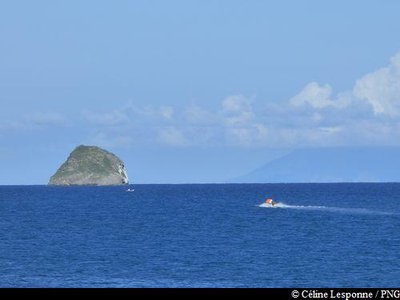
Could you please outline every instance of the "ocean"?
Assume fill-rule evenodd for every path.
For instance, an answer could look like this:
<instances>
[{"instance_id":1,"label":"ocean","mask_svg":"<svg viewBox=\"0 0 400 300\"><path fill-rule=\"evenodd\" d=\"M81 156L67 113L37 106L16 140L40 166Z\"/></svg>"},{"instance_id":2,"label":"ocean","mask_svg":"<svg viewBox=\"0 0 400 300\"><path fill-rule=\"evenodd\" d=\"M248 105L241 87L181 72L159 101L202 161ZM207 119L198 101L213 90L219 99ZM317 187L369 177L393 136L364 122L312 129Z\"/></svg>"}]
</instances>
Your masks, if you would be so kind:
<instances>
[{"instance_id":1,"label":"ocean","mask_svg":"<svg viewBox=\"0 0 400 300\"><path fill-rule=\"evenodd\" d=\"M127 192L127 187L60 187L38 186L0 186L0 287L312 287L400 287L400 183L344 183L339 184L238 184L134 185L134 192ZM282 204L276 208L259 207L267 196Z\"/></svg>"}]
</instances>

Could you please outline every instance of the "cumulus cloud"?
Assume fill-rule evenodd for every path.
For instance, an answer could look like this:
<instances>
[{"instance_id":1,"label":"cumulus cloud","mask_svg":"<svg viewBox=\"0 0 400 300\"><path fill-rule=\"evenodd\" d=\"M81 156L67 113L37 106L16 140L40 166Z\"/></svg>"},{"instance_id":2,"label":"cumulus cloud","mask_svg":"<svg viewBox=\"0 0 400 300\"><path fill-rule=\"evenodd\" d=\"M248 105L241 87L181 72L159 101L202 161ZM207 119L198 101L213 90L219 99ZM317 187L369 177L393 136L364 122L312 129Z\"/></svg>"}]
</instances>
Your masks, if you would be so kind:
<instances>
[{"instance_id":1,"label":"cumulus cloud","mask_svg":"<svg viewBox=\"0 0 400 300\"><path fill-rule=\"evenodd\" d=\"M276 126L272 132L278 136L281 144L290 144L323 145L388 144L392 145L393 141L400 140L400 134L398 130L400 122L400 52L392 57L388 66L367 74L356 81L352 89L335 94L332 87L328 84L320 84L316 82L310 82L296 95L289 99L287 104L281 103L278 108L270 104L272 118ZM286 129L290 130L291 134L285 134Z\"/></svg>"},{"instance_id":2,"label":"cumulus cloud","mask_svg":"<svg viewBox=\"0 0 400 300\"><path fill-rule=\"evenodd\" d=\"M234 95L226 98L222 101L222 111L224 118L225 123L229 125L240 125L245 124L249 122L254 118L254 114L252 109L251 100L250 100L242 95Z\"/></svg>"},{"instance_id":3,"label":"cumulus cloud","mask_svg":"<svg viewBox=\"0 0 400 300\"><path fill-rule=\"evenodd\" d=\"M389 65L374 72L367 74L358 80L355 85L353 91L355 97L367 101L373 108L374 114L383 114L392 117L396 117L400 115L400 52L393 57L392 57Z\"/></svg>"},{"instance_id":4,"label":"cumulus cloud","mask_svg":"<svg viewBox=\"0 0 400 300\"><path fill-rule=\"evenodd\" d=\"M254 146L259 146L266 143L268 139L269 130L266 125L259 121L259 118L254 110L253 103L253 99L248 98L243 95L233 95L225 98L221 104L222 108L220 112L220 116L221 124L224 129L224 133L227 143L232 145L245 147Z\"/></svg>"},{"instance_id":5,"label":"cumulus cloud","mask_svg":"<svg viewBox=\"0 0 400 300\"><path fill-rule=\"evenodd\" d=\"M301 92L289 100L289 103L294 106L298 106L309 105L314 108L318 109L327 108L325 107L344 108L350 104L350 99L342 95L335 99L331 99L332 95L332 88L328 83L322 86L315 82L311 82L305 86Z\"/></svg>"},{"instance_id":6,"label":"cumulus cloud","mask_svg":"<svg viewBox=\"0 0 400 300\"><path fill-rule=\"evenodd\" d=\"M330 100L332 89L330 85L326 85L322 86L315 82L311 82L305 86L301 92L289 100L290 104L294 106L300 106L308 104L315 108L322 108L328 106L334 106L334 101Z\"/></svg>"},{"instance_id":7,"label":"cumulus cloud","mask_svg":"<svg viewBox=\"0 0 400 300\"><path fill-rule=\"evenodd\" d=\"M363 76L355 82L353 87L346 91L335 92L332 85L313 81L305 85L297 94L285 101L278 102L237 94L224 97L212 108L192 102L182 108L166 105L140 105L130 102L125 106L109 111L84 111L82 115L86 121L90 123L93 130L100 126L102 134L95 130L92 140L101 145L125 147L137 141L141 143L174 146L174 147L227 145L238 147L292 147L375 144L387 145L400 144L400 53L392 58L387 66ZM62 117L52 114L32 115L29 122L39 124L62 124ZM9 127L17 128L20 123L8 123Z\"/></svg>"}]
</instances>

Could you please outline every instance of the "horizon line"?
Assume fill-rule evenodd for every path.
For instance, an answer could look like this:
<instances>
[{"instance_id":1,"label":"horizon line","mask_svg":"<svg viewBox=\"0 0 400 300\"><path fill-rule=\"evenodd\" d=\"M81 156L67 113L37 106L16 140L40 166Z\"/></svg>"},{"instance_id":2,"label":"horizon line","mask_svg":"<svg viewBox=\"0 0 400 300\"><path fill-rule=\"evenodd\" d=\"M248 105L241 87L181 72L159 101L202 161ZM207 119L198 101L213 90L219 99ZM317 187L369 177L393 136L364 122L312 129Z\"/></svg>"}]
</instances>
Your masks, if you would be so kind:
<instances>
[{"instance_id":1,"label":"horizon line","mask_svg":"<svg viewBox=\"0 0 400 300\"><path fill-rule=\"evenodd\" d=\"M259 185L268 184L387 184L400 183L400 181L339 181L335 182L333 181L331 182L230 182L220 183L216 182L192 183L139 183L123 185L60 185L38 184L0 184L0 187L25 186L36 186L61 187L125 187L133 185L247 185L251 184L255 185L255 184Z\"/></svg>"}]
</instances>

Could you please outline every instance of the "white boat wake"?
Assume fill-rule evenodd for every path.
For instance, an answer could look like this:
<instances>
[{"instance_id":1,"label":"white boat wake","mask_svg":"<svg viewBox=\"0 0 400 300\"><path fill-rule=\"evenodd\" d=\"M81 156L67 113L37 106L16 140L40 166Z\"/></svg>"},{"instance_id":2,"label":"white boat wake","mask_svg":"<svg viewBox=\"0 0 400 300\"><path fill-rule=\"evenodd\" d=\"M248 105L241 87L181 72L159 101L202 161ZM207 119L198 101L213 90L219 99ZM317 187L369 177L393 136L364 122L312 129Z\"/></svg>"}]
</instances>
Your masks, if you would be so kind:
<instances>
[{"instance_id":1,"label":"white boat wake","mask_svg":"<svg viewBox=\"0 0 400 300\"><path fill-rule=\"evenodd\" d=\"M309 210L314 210L327 211L343 213L358 214L369 214L390 215L394 215L395 213L379 211L363 208L345 208L339 207L317 206L312 206L294 205L290 205L280 202L273 206L270 205L265 203L260 204L259 207L266 208L270 208L274 209L279 208L286 209Z\"/></svg>"}]
</instances>

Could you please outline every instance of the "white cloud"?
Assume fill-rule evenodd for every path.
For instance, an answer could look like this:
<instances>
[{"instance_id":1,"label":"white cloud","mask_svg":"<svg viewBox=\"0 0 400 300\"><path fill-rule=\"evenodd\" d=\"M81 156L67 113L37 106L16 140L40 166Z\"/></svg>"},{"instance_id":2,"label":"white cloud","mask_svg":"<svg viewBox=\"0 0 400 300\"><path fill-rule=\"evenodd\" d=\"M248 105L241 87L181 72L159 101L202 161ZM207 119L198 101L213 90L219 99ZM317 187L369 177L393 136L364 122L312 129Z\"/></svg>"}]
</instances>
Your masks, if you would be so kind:
<instances>
[{"instance_id":1,"label":"white cloud","mask_svg":"<svg viewBox=\"0 0 400 300\"><path fill-rule=\"evenodd\" d=\"M270 137L269 130L265 125L258 123L250 124L246 126L235 126L226 128L227 142L232 145L244 147L252 147L265 146L269 140Z\"/></svg>"},{"instance_id":2,"label":"white cloud","mask_svg":"<svg viewBox=\"0 0 400 300\"><path fill-rule=\"evenodd\" d=\"M353 91L355 97L365 100L372 106L375 114L382 114L395 117L400 115L400 51L391 60L389 66L380 69L364 76L356 82Z\"/></svg>"},{"instance_id":3,"label":"white cloud","mask_svg":"<svg viewBox=\"0 0 400 300\"><path fill-rule=\"evenodd\" d=\"M333 102L330 98L332 91L331 85L320 86L315 82L311 82L305 86L301 92L289 100L290 104L294 106L300 106L308 104L315 108L322 108L327 106L331 106Z\"/></svg>"},{"instance_id":4,"label":"white cloud","mask_svg":"<svg viewBox=\"0 0 400 300\"><path fill-rule=\"evenodd\" d=\"M319 127L318 129L325 132L330 133L337 133L341 131L342 129L342 127L338 126L334 126L330 127Z\"/></svg>"},{"instance_id":5,"label":"white cloud","mask_svg":"<svg viewBox=\"0 0 400 300\"><path fill-rule=\"evenodd\" d=\"M400 53L392 58L388 66L367 74L356 81L352 89L334 94L332 85L310 82L289 100L280 102L270 102L241 95L231 95L221 100L217 108L204 107L198 104L190 103L182 109L167 105L135 105L131 102L122 107L105 112L87 111L81 112L84 119L93 125L89 127L91 142L110 147L128 147L135 143L172 146L176 147L228 145L238 147L290 147L377 144L385 145L394 144L400 145ZM15 130L56 125L61 126L67 122L61 114L46 112L31 115L20 121L0 122L0 129L4 133L6 128ZM102 126L99 134L98 124Z\"/></svg>"},{"instance_id":6,"label":"white cloud","mask_svg":"<svg viewBox=\"0 0 400 300\"><path fill-rule=\"evenodd\" d=\"M110 112L104 113L98 113L93 111L85 110L82 113L82 115L85 119L91 123L98 125L111 126L125 123L129 121L129 119L126 114L119 110L114 110Z\"/></svg>"},{"instance_id":7,"label":"white cloud","mask_svg":"<svg viewBox=\"0 0 400 300\"><path fill-rule=\"evenodd\" d=\"M218 122L219 118L215 112L212 112L203 108L198 105L194 104L190 104L189 106L184 109L184 115L185 121L186 121L191 124L204 125L210 125L215 124Z\"/></svg>"},{"instance_id":8,"label":"white cloud","mask_svg":"<svg viewBox=\"0 0 400 300\"><path fill-rule=\"evenodd\" d=\"M250 111L252 110L251 105L251 101L242 95L233 95L226 98L222 101L222 105L223 109L225 112L229 112L240 113L244 111Z\"/></svg>"},{"instance_id":9,"label":"white cloud","mask_svg":"<svg viewBox=\"0 0 400 300\"><path fill-rule=\"evenodd\" d=\"M279 144L295 144L308 146L325 145L357 145L368 144L391 145L395 144L400 145L400 135L398 131L400 122L400 52L390 59L389 65L376 71L369 73L357 80L351 90L333 94L333 89L329 84L321 85L315 82L310 82L296 95L287 102L279 105L269 105L270 112L268 112L273 129L268 138L273 141L276 137Z\"/></svg>"},{"instance_id":10,"label":"white cloud","mask_svg":"<svg viewBox=\"0 0 400 300\"><path fill-rule=\"evenodd\" d=\"M226 98L222 101L222 113L226 124L230 126L245 124L253 120L254 116L252 108L251 101L242 95L234 95Z\"/></svg>"},{"instance_id":11,"label":"white cloud","mask_svg":"<svg viewBox=\"0 0 400 300\"><path fill-rule=\"evenodd\" d=\"M253 105L253 101L242 95L233 95L226 98L222 101L222 105L221 118L228 144L244 147L254 147L266 145L269 141L270 133L267 125L259 120L259 116L255 112Z\"/></svg>"},{"instance_id":12,"label":"white cloud","mask_svg":"<svg viewBox=\"0 0 400 300\"><path fill-rule=\"evenodd\" d=\"M173 120L174 116L174 108L171 106L151 106L153 105L142 106L134 105L131 101L126 107L127 110L131 112L137 116L148 119L160 121L169 121Z\"/></svg>"},{"instance_id":13,"label":"white cloud","mask_svg":"<svg viewBox=\"0 0 400 300\"><path fill-rule=\"evenodd\" d=\"M168 120L171 120L173 118L174 110L172 107L168 106L162 106L158 108L159 114L164 118Z\"/></svg>"},{"instance_id":14,"label":"white cloud","mask_svg":"<svg viewBox=\"0 0 400 300\"><path fill-rule=\"evenodd\" d=\"M332 94L332 87L328 84L321 86L315 82L311 82L305 86L302 91L288 101L290 104L296 107L305 105L307 104L316 109L320 109L328 107L343 108L349 105L350 100L347 97L341 96L336 99L332 100L331 98Z\"/></svg>"},{"instance_id":15,"label":"white cloud","mask_svg":"<svg viewBox=\"0 0 400 300\"><path fill-rule=\"evenodd\" d=\"M144 106L136 105L130 101L128 104L120 108L105 112L101 112L90 110L85 110L81 112L81 114L85 120L95 125L108 126L119 126L136 123L151 123L157 126L157 123L173 121L174 115L174 108L170 106L154 106L148 105Z\"/></svg>"},{"instance_id":16,"label":"white cloud","mask_svg":"<svg viewBox=\"0 0 400 300\"><path fill-rule=\"evenodd\" d=\"M172 126L161 128L158 131L158 136L157 140L161 143L166 144L172 146L187 146L188 142L184 136L183 132L180 130Z\"/></svg>"}]
</instances>

